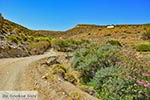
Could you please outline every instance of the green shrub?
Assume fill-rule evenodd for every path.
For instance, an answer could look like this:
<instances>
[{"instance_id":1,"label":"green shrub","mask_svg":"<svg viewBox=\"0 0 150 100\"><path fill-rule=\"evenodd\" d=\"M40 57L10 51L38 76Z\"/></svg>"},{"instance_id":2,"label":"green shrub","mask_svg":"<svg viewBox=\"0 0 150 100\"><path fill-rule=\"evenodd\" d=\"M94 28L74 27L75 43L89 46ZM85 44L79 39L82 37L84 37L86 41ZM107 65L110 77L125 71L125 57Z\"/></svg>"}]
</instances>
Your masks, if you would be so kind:
<instances>
[{"instance_id":1,"label":"green shrub","mask_svg":"<svg viewBox=\"0 0 150 100\"><path fill-rule=\"evenodd\" d=\"M150 61L150 56L144 56L144 61Z\"/></svg>"},{"instance_id":2,"label":"green shrub","mask_svg":"<svg viewBox=\"0 0 150 100\"><path fill-rule=\"evenodd\" d=\"M146 69L142 66L146 66L143 63L141 64L142 61L137 59L132 53L132 52L128 50L124 50L124 48L116 48L119 46L115 46L108 44L103 45L99 46L93 44L88 47L83 49L81 49L75 53L73 58L72 61L72 65L75 69L79 71L81 75L80 79L82 84L91 86L96 90L98 98L102 99L103 100L149 100L150 98L149 93L150 95L150 72L149 74L145 74L145 76L142 76L142 73L150 71L148 66Z\"/></svg>"},{"instance_id":3,"label":"green shrub","mask_svg":"<svg viewBox=\"0 0 150 100\"><path fill-rule=\"evenodd\" d=\"M150 45L148 44L141 44L135 47L137 51L150 51Z\"/></svg>"},{"instance_id":4,"label":"green shrub","mask_svg":"<svg viewBox=\"0 0 150 100\"><path fill-rule=\"evenodd\" d=\"M8 36L7 39L12 41L13 42L17 43L24 42L30 42L34 41L34 38L31 36L30 36L23 34L18 34L20 35L17 34L13 35L15 34Z\"/></svg>"},{"instance_id":5,"label":"green shrub","mask_svg":"<svg viewBox=\"0 0 150 100\"><path fill-rule=\"evenodd\" d=\"M92 79L95 75L96 72L102 68L113 66L117 63L116 62L117 58L114 55L117 50L116 46L111 46L113 45L105 44L107 45L97 46L95 47L94 45L88 48L84 49L82 49L76 52L74 56L72 61L72 65L73 67L81 72L84 83L86 83L90 81L90 79Z\"/></svg>"},{"instance_id":6,"label":"green shrub","mask_svg":"<svg viewBox=\"0 0 150 100\"><path fill-rule=\"evenodd\" d=\"M77 49L78 48L83 47L81 46L90 42L86 40L66 40L56 39L52 41L52 47L60 51L65 51L63 52L68 51L73 51Z\"/></svg>"},{"instance_id":7,"label":"green shrub","mask_svg":"<svg viewBox=\"0 0 150 100\"><path fill-rule=\"evenodd\" d=\"M94 87L98 94L98 97L100 97L105 100L120 100L120 96L122 94L117 92L124 92L120 90L124 88L126 89L126 87L124 87L125 81L121 76L120 70L117 68L113 66L114 67L103 68L97 72L95 77L88 84Z\"/></svg>"},{"instance_id":8,"label":"green shrub","mask_svg":"<svg viewBox=\"0 0 150 100\"><path fill-rule=\"evenodd\" d=\"M110 40L108 41L106 42L112 45L119 46L121 47L122 46L120 42L116 40Z\"/></svg>"},{"instance_id":9,"label":"green shrub","mask_svg":"<svg viewBox=\"0 0 150 100\"><path fill-rule=\"evenodd\" d=\"M97 72L95 77L88 83L89 85L94 87L98 94L98 97L103 99L104 100L149 100L150 98L149 94L150 92L148 89L149 88L140 87L142 86L137 85L135 80L128 79L125 77L124 77L122 73L125 72L124 69L118 68L120 67L114 67L115 66L111 67L103 68Z\"/></svg>"},{"instance_id":10,"label":"green shrub","mask_svg":"<svg viewBox=\"0 0 150 100\"><path fill-rule=\"evenodd\" d=\"M27 41L28 41L27 35L26 37L24 34L20 37L22 37L22 40L26 42Z\"/></svg>"},{"instance_id":11,"label":"green shrub","mask_svg":"<svg viewBox=\"0 0 150 100\"><path fill-rule=\"evenodd\" d=\"M28 36L26 37L28 42L30 42L30 43L34 41L34 37L32 36Z\"/></svg>"},{"instance_id":12,"label":"green shrub","mask_svg":"<svg viewBox=\"0 0 150 100\"><path fill-rule=\"evenodd\" d=\"M49 42L53 39L51 37L37 37L33 40L38 41L47 41Z\"/></svg>"},{"instance_id":13,"label":"green shrub","mask_svg":"<svg viewBox=\"0 0 150 100\"><path fill-rule=\"evenodd\" d=\"M17 43L21 42L22 38L18 35L11 35L7 37L7 39L12 41L13 42Z\"/></svg>"}]
</instances>

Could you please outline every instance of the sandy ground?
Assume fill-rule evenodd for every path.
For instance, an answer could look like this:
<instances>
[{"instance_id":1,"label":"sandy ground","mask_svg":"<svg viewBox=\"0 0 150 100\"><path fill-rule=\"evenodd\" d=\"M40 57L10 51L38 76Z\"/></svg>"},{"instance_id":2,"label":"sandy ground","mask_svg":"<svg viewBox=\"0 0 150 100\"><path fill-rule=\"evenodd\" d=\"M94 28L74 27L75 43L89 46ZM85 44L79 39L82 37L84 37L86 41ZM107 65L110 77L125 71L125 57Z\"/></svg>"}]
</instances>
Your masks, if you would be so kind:
<instances>
[{"instance_id":1,"label":"sandy ground","mask_svg":"<svg viewBox=\"0 0 150 100\"><path fill-rule=\"evenodd\" d=\"M42 55L38 55L29 57L16 58L0 59L0 91L38 91L39 95L39 100L98 100L97 98L93 97L77 88L72 84L68 82L62 80L58 78L55 78L55 80L48 80L42 79L42 76L48 71L44 68L40 67L39 63L41 59L46 58L52 56L57 56L57 53L56 53L51 50Z\"/></svg>"},{"instance_id":2,"label":"sandy ground","mask_svg":"<svg viewBox=\"0 0 150 100\"><path fill-rule=\"evenodd\" d=\"M51 52L48 53L43 54L45 55L40 55L28 57L20 58L14 58L4 59L0 59L0 90L18 90L20 89L20 85L22 77L22 76L24 72L29 66L29 64L30 64L43 58L55 55L57 55Z\"/></svg>"}]
</instances>

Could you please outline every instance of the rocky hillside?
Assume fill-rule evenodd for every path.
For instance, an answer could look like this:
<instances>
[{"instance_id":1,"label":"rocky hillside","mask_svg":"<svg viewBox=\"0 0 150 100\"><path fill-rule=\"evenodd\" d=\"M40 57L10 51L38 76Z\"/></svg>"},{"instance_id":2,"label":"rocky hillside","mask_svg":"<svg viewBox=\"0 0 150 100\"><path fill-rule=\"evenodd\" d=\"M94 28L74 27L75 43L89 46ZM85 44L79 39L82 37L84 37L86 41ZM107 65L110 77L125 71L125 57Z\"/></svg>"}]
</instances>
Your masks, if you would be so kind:
<instances>
[{"instance_id":1,"label":"rocky hillside","mask_svg":"<svg viewBox=\"0 0 150 100\"><path fill-rule=\"evenodd\" d=\"M0 20L0 58L13 57L27 56L31 55L40 54L42 53L50 47L50 42L51 38L49 37L40 36L36 34L35 33L35 32L24 27L1 17Z\"/></svg>"},{"instance_id":2,"label":"rocky hillside","mask_svg":"<svg viewBox=\"0 0 150 100\"><path fill-rule=\"evenodd\" d=\"M78 39L79 40L86 40L99 43L103 43L108 41L109 40L116 40L120 42L124 45L129 46L133 48L138 44L145 43L149 42L144 40L143 39L143 34L146 33L146 29L150 27L150 25L149 24L137 25L114 25L110 26L110 28L107 26L91 25L83 24L79 24L75 27L66 31L56 31L36 30L31 30L15 23L3 18L1 15L0 22L0 58L13 57L19 57L24 56L35 55L44 53L47 49L51 47L52 40L64 40L69 39L74 40ZM60 41L58 42L63 42L61 41ZM74 42L73 42L71 43L76 43Z\"/></svg>"}]
</instances>

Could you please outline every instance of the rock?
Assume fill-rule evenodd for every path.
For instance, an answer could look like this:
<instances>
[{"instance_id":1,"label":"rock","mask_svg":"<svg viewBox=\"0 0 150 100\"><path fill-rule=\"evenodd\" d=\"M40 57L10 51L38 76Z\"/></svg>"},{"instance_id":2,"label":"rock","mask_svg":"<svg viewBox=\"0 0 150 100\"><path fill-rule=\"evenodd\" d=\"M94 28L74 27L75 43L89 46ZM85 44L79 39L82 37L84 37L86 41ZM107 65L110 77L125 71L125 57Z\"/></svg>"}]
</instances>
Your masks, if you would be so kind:
<instances>
[{"instance_id":1,"label":"rock","mask_svg":"<svg viewBox=\"0 0 150 100\"><path fill-rule=\"evenodd\" d=\"M42 79L47 79L47 77L46 76L42 76Z\"/></svg>"},{"instance_id":2,"label":"rock","mask_svg":"<svg viewBox=\"0 0 150 100\"><path fill-rule=\"evenodd\" d=\"M0 52L0 58L4 58L13 57L22 57L30 55L27 53L29 52L24 51L23 49L19 47L15 48L11 48L0 46L4 49L0 49L1 54Z\"/></svg>"},{"instance_id":3,"label":"rock","mask_svg":"<svg viewBox=\"0 0 150 100\"><path fill-rule=\"evenodd\" d=\"M42 64L45 64L49 66L56 64L60 64L60 62L58 60L58 56L52 56L48 58L48 60L44 63Z\"/></svg>"},{"instance_id":4,"label":"rock","mask_svg":"<svg viewBox=\"0 0 150 100\"><path fill-rule=\"evenodd\" d=\"M46 79L47 80L48 79L48 75L50 74L46 73L43 77L42 75L42 79Z\"/></svg>"},{"instance_id":5,"label":"rock","mask_svg":"<svg viewBox=\"0 0 150 100\"><path fill-rule=\"evenodd\" d=\"M13 41L10 45L9 44L10 48L17 48L19 46L15 43Z\"/></svg>"}]
</instances>

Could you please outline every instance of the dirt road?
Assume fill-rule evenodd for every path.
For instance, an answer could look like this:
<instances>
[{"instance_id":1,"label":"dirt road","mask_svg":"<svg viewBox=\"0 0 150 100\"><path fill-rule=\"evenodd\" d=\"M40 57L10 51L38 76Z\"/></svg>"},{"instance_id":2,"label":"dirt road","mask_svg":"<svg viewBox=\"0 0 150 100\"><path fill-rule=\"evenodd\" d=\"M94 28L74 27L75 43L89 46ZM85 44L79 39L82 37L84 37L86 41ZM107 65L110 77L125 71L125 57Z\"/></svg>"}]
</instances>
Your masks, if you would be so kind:
<instances>
[{"instance_id":1,"label":"dirt road","mask_svg":"<svg viewBox=\"0 0 150 100\"><path fill-rule=\"evenodd\" d=\"M20 90L21 79L22 79L24 71L30 66L28 65L43 58L55 55L57 55L53 52L49 52L47 53L46 53L42 55L33 56L29 57L17 58L1 59L0 60L0 91L9 90Z\"/></svg>"},{"instance_id":2,"label":"dirt road","mask_svg":"<svg viewBox=\"0 0 150 100\"><path fill-rule=\"evenodd\" d=\"M51 80L43 80L41 77L43 72L47 73L45 72L48 70L44 70L41 74L41 72L39 72L36 62L39 62L40 59L46 58L52 56L57 56L57 53L56 53L51 50L51 51L48 52L42 55L38 55L29 57L15 58L0 59L0 91L38 91L39 95L39 100L99 100L95 98L75 87L75 86L68 82L57 79L56 80L52 82ZM74 94L78 96L78 98L74 98ZM77 95L82 95L80 96Z\"/></svg>"}]
</instances>

